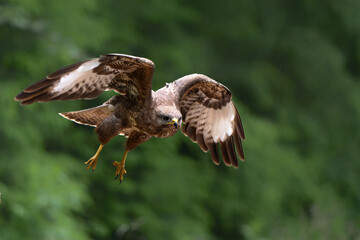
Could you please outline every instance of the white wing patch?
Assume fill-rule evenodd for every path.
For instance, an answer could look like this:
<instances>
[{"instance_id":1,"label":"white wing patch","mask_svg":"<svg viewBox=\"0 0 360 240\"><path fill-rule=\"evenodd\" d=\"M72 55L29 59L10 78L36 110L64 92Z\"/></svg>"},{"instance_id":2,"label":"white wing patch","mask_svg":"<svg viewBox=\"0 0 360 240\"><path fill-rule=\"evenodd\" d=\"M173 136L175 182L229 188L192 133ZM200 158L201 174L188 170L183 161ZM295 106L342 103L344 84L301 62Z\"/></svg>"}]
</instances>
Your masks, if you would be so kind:
<instances>
[{"instance_id":1,"label":"white wing patch","mask_svg":"<svg viewBox=\"0 0 360 240\"><path fill-rule=\"evenodd\" d=\"M214 142L223 142L227 138L233 134L234 127L235 109L232 103L231 102L227 104L227 105L220 109L215 110L215 109L208 108L207 111L207 116L206 123L204 131L204 137L209 137L206 135L210 134L213 139Z\"/></svg>"},{"instance_id":2,"label":"white wing patch","mask_svg":"<svg viewBox=\"0 0 360 240\"><path fill-rule=\"evenodd\" d=\"M219 137L221 141L225 141L225 139L233 134L233 121L235 117L235 110L232 103L228 103L226 106L221 109L215 110L211 110L214 117L213 116L212 135L214 142L219 142Z\"/></svg>"},{"instance_id":3,"label":"white wing patch","mask_svg":"<svg viewBox=\"0 0 360 240\"><path fill-rule=\"evenodd\" d=\"M189 126L193 126L197 128L197 133L201 133L204 135L204 139L208 140L212 139L215 143L220 142L224 142L228 137L232 136L234 129L234 122L236 110L231 101L228 104L220 109L207 108L200 103L196 103L191 106L187 114L186 118L186 122L189 122Z\"/></svg>"},{"instance_id":4,"label":"white wing patch","mask_svg":"<svg viewBox=\"0 0 360 240\"><path fill-rule=\"evenodd\" d=\"M94 59L87 62L83 63L80 67L66 75L60 78L60 80L58 84L54 87L54 91L57 92L64 92L72 88L76 83L76 82L81 81L85 79L88 79L89 75L93 73L90 71L100 65L100 63L98 59Z\"/></svg>"}]
</instances>

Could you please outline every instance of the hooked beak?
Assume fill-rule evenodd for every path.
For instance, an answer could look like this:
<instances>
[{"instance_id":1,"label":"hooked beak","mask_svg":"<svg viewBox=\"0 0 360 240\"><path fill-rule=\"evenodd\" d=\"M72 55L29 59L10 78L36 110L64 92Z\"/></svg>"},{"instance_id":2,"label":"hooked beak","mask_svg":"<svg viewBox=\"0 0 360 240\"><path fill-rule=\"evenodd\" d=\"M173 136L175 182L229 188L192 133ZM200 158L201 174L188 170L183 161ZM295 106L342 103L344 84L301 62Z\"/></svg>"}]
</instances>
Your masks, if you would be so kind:
<instances>
[{"instance_id":1,"label":"hooked beak","mask_svg":"<svg viewBox=\"0 0 360 240\"><path fill-rule=\"evenodd\" d=\"M180 121L176 118L173 118L171 122L171 124L173 124L177 129L179 127L181 123L178 122Z\"/></svg>"}]
</instances>

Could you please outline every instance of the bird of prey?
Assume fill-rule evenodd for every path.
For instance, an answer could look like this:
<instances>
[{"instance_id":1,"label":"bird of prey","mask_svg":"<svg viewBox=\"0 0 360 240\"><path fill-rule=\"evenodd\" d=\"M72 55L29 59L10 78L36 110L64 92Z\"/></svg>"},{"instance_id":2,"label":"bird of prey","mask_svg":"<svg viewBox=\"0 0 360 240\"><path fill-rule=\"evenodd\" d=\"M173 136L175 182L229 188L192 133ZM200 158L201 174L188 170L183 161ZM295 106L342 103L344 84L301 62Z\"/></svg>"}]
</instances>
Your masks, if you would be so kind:
<instances>
[{"instance_id":1,"label":"bird of prey","mask_svg":"<svg viewBox=\"0 0 360 240\"><path fill-rule=\"evenodd\" d=\"M100 145L95 155L86 162L87 168L95 170L99 155L104 145L117 135L122 135L126 137L125 152L120 162L114 161L113 164L116 168L116 176L121 182L126 171L125 163L128 152L153 137L165 138L173 135L181 128L182 133L198 144L204 152L210 152L213 163L219 166L219 144L222 155L223 162L228 166L238 167L237 155L244 161L244 154L241 139L245 139L242 123L238 112L233 102L230 90L225 86L202 74L190 74L166 85L157 91L153 91L151 87L155 65L150 59L121 54L106 54L99 57L70 65L52 73L42 80L30 85L14 98L22 104L30 104L36 102L45 102L59 100L84 99L92 99L98 97L103 91L114 90L117 94L101 105L93 108L59 114L64 117L77 123L94 126Z\"/></svg>"}]
</instances>

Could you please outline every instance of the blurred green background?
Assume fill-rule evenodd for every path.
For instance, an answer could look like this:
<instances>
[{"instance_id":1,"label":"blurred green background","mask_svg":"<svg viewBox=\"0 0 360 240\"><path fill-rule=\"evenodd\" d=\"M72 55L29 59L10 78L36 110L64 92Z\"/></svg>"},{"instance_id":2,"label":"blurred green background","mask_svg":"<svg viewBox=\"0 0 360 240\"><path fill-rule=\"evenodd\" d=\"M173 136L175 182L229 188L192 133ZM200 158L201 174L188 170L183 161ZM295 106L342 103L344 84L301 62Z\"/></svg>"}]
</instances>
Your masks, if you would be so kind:
<instances>
[{"instance_id":1,"label":"blurred green background","mask_svg":"<svg viewBox=\"0 0 360 240\"><path fill-rule=\"evenodd\" d=\"M296 1L274 0L265 1L243 0L234 1L144 0L1 0L0 5L0 189L2 200L0 207L0 239L84 239L187 240L241 239L252 240L283 239L360 239L360 163L359 159L360 133L360 0ZM114 94L109 91L96 100L59 102L21 106L12 99L25 87L50 73L68 64L112 52L148 57L156 63L153 88L157 89L181 76L196 72L205 74L229 87L243 120L246 138L244 145L246 161L237 169L213 165L210 156L180 133L169 139L152 139L129 153L126 174L123 184L113 181L115 169L110 163L121 158L124 147L124 137L116 137L104 148L95 172L86 171L84 164L95 152L98 146L97 137L92 128L75 124L60 117L56 113L97 106Z\"/></svg>"}]
</instances>

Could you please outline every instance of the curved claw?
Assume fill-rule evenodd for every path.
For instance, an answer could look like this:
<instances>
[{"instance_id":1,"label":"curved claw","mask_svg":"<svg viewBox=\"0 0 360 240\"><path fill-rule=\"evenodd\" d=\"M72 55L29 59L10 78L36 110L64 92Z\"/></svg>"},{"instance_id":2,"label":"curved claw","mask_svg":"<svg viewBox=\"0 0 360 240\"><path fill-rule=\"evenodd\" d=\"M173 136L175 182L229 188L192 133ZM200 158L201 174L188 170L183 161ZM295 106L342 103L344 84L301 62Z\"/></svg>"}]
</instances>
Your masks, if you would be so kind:
<instances>
[{"instance_id":1,"label":"curved claw","mask_svg":"<svg viewBox=\"0 0 360 240\"><path fill-rule=\"evenodd\" d=\"M87 166L87 168L85 169L89 170L92 166L92 172L94 172L94 170L95 170L98 159L98 157L103 147L103 146L101 143L97 151L93 157L92 157L87 161L85 163Z\"/></svg>"},{"instance_id":2,"label":"curved claw","mask_svg":"<svg viewBox=\"0 0 360 240\"><path fill-rule=\"evenodd\" d=\"M121 161L119 162L115 161L111 164L117 168L115 174L115 180L119 178L120 183L122 182L123 178L123 176L128 172L125 169L125 163L128 151L129 150L126 150Z\"/></svg>"},{"instance_id":3,"label":"curved claw","mask_svg":"<svg viewBox=\"0 0 360 240\"><path fill-rule=\"evenodd\" d=\"M95 170L98 159L98 158L94 156L91 158L86 162L84 163L87 165L86 169L89 170L92 166L92 172L94 172L94 170Z\"/></svg>"},{"instance_id":4,"label":"curved claw","mask_svg":"<svg viewBox=\"0 0 360 240\"><path fill-rule=\"evenodd\" d=\"M119 178L120 183L122 182L123 178L123 176L128 172L125 169L124 163L123 165L122 162L113 161L113 166L117 167L115 174L115 176L114 180L117 180Z\"/></svg>"}]
</instances>

